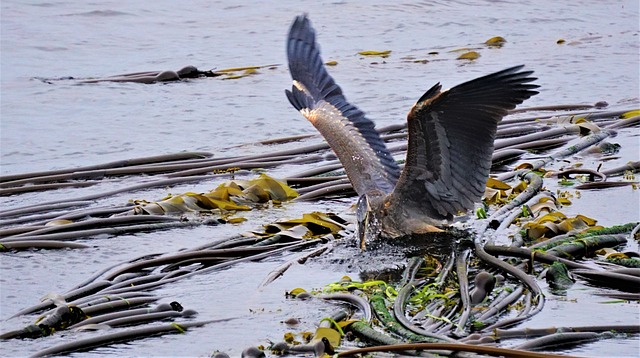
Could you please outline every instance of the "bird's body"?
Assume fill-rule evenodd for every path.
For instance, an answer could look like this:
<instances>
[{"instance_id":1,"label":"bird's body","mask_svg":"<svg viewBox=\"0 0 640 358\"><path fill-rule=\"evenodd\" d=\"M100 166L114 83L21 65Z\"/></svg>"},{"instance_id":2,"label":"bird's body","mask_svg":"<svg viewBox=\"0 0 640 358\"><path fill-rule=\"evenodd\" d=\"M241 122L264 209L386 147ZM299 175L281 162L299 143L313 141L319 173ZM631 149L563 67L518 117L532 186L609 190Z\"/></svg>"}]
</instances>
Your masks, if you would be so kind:
<instances>
[{"instance_id":1,"label":"bird's body","mask_svg":"<svg viewBox=\"0 0 640 358\"><path fill-rule=\"evenodd\" d=\"M327 141L340 160L355 190L360 197L357 207L358 231L362 242L379 237L393 237L435 231L458 213L469 210L481 198L489 173L497 124L508 111L536 93L531 71L521 71L523 66L514 67L464 83L445 91L437 84L427 91L410 110L408 116L408 146L405 165L401 171L370 120L357 108L349 103L324 67L315 38L315 33L306 16L298 16L290 29L287 46L289 68L294 81L291 91L286 91L289 101L314 125Z\"/></svg>"}]
</instances>

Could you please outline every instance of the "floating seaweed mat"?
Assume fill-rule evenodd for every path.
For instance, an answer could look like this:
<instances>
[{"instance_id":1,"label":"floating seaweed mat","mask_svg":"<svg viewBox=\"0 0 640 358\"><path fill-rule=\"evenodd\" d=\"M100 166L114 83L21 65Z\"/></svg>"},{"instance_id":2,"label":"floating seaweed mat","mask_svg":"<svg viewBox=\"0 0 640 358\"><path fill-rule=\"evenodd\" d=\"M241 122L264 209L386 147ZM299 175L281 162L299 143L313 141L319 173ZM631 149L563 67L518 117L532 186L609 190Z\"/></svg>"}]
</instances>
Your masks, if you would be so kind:
<instances>
[{"instance_id":1,"label":"floating seaweed mat","mask_svg":"<svg viewBox=\"0 0 640 358\"><path fill-rule=\"evenodd\" d=\"M219 210L223 212L230 211L247 211L253 208L248 205L266 203L270 201L276 204L296 198L298 193L284 183L274 179L265 174L261 174L258 178L250 180L234 180L221 184L215 189L207 193L195 193L191 192L175 195L170 195L156 202L149 202L145 200L132 200L136 205L129 214L138 215L152 215L175 214Z\"/></svg>"},{"instance_id":2,"label":"floating seaweed mat","mask_svg":"<svg viewBox=\"0 0 640 358\"><path fill-rule=\"evenodd\" d=\"M604 249L597 250L594 254L601 256L605 260L611 263L630 268L640 268L640 258L637 253L631 252L619 252L612 248L602 248Z\"/></svg>"},{"instance_id":3,"label":"floating seaweed mat","mask_svg":"<svg viewBox=\"0 0 640 358\"><path fill-rule=\"evenodd\" d=\"M493 178L489 178L486 184L485 192L482 199L486 204L490 205L499 204L503 204L511 200L515 196L520 193L527 188L527 183L524 181L520 181L516 186L512 186L502 181Z\"/></svg>"},{"instance_id":4,"label":"floating seaweed mat","mask_svg":"<svg viewBox=\"0 0 640 358\"><path fill-rule=\"evenodd\" d=\"M556 211L543 215L532 221L525 223L522 228L526 230L527 239L532 240L537 240L545 237L547 238L570 232L578 233L588 230L603 228L600 226L596 226L597 221L583 215L577 215L574 217L568 217L559 211Z\"/></svg>"},{"instance_id":5,"label":"floating seaweed mat","mask_svg":"<svg viewBox=\"0 0 640 358\"><path fill-rule=\"evenodd\" d=\"M253 232L250 233L262 237L284 236L296 239L306 239L317 238L329 235L337 236L342 231L346 228L348 223L338 215L331 213L313 212L303 214L302 218L281 221L271 224L265 225L265 232Z\"/></svg>"},{"instance_id":6,"label":"floating seaweed mat","mask_svg":"<svg viewBox=\"0 0 640 358\"><path fill-rule=\"evenodd\" d=\"M576 239L572 241L563 243L554 247L547 251L547 253L564 258L575 258L589 255L604 247L611 247L627 243L626 234L620 234L618 235L609 235L589 236Z\"/></svg>"}]
</instances>

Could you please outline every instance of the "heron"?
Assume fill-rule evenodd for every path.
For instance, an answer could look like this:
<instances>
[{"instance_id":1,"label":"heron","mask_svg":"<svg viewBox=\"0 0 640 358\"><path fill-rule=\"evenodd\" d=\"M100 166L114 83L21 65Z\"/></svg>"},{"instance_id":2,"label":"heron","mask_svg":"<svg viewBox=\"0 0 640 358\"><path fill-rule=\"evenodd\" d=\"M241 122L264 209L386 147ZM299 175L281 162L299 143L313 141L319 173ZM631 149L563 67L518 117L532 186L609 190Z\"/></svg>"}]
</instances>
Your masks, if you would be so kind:
<instances>
[{"instance_id":1,"label":"heron","mask_svg":"<svg viewBox=\"0 0 640 358\"><path fill-rule=\"evenodd\" d=\"M456 215L471 210L483 195L489 175L497 125L510 110L537 93L533 71L524 70L522 64L463 83L444 91L439 82L425 92L410 109L407 116L408 143L404 168L400 168L376 130L373 122L358 108L347 101L341 89L329 74L322 60L314 29L306 14L296 17L289 31L287 42L288 67L294 82L290 90L284 90L289 101L320 132L340 161L359 199L356 205L357 235L362 246L374 240L443 231Z\"/></svg>"}]
</instances>

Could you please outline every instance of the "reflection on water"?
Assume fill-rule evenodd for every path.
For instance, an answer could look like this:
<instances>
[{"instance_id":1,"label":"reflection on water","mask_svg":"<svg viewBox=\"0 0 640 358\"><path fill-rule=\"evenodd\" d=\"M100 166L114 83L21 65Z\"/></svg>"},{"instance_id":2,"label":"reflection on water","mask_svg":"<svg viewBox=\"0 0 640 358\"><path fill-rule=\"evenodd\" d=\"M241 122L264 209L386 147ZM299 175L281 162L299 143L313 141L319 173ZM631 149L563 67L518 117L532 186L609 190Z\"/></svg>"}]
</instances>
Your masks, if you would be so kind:
<instances>
[{"instance_id":1,"label":"reflection on water","mask_svg":"<svg viewBox=\"0 0 640 358\"><path fill-rule=\"evenodd\" d=\"M1 5L1 70L0 169L2 174L49 170L180 151L210 151L219 156L259 153L269 149L252 143L271 138L312 133L316 130L289 106L283 91L291 85L284 54L284 37L294 16L307 11L316 28L325 60L339 63L329 69L347 97L381 126L402 121L413 102L439 80L445 88L512 65L525 64L539 77L540 94L528 101L527 105L609 102L611 110L638 107L639 51L638 1L592 2L513 1L363 2L262 1L230 4L226 1L192 1L185 7L166 0L153 2L36 2L2 1ZM296 266L262 292L256 289L265 274L282 263L274 261L247 264L210 275L196 277L158 291L159 296L174 298L187 308L197 309L203 319L236 316L242 319L195 330L185 337L166 337L96 350L86 355L108 352L123 355L209 355L215 348L238 354L243 347L278 337L287 330L280 322L292 313L303 315L309 328L331 312L331 304L286 302L282 293L295 287L320 287L348 273L367 272L358 258L368 256L354 247L338 247L328 259ZM90 250L2 254L0 310L3 320L50 291L63 292L107 266L148 253L173 252L252 229L262 223L312 210L343 211L348 203L296 203L254 218L244 225L205 228L92 239ZM46 83L37 78L102 77L126 72L170 70L190 65L205 69L271 64L280 65L237 80L207 78L156 85L125 83L80 84L70 79ZM550 299L551 317L580 325L613 319L622 322L638 311L632 306L605 307L582 289L565 300ZM621 356L637 354L637 341L612 339L570 353L593 356L607 355L613 346ZM26 355L70 337L54 337L43 340L2 344L5 355ZM65 190L0 199L1 207L16 207L69 196ZM630 196L615 190L610 202L597 193L588 193L585 198L611 211ZM625 158L637 157L638 136L631 131L619 131ZM457 53L449 51L465 47L477 49L482 57L472 62L456 62ZM604 225L637 219L637 211L628 208L616 218L603 218ZM356 52L365 50L392 50L387 59L362 58ZM483 47L482 42L496 35L506 38L507 44L499 49ZM207 190L217 182L171 188L173 192ZM151 200L163 197L168 190L161 189L134 194ZM532 326L547 326L550 317L543 314L532 319ZM126 194L111 199L103 205L121 204L133 196ZM2 323L3 329L27 323L20 318ZM106 182L98 190L109 190L118 183ZM586 211L595 211L604 216L597 205L589 205ZM388 255L393 259L402 262L405 256Z\"/></svg>"}]
</instances>

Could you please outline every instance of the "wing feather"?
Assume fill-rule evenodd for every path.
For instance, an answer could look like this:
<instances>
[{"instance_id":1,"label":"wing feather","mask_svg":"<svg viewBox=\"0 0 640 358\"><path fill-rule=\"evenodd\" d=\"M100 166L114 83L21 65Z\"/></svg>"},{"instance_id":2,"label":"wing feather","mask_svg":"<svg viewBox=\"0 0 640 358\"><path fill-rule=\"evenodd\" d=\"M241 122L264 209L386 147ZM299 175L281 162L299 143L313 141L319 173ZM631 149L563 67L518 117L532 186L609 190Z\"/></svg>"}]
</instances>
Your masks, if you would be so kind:
<instances>
[{"instance_id":1,"label":"wing feather","mask_svg":"<svg viewBox=\"0 0 640 358\"><path fill-rule=\"evenodd\" d=\"M393 192L395 202L408 207L412 206L435 218L450 218L458 212L471 209L483 193L490 170L493 145L498 122L506 115L508 111L537 93L534 89L539 86L529 83L535 80L531 75L533 71L520 71L524 66L517 66L467 82L441 93L439 83L425 93L411 110L408 116L409 139L406 165Z\"/></svg>"},{"instance_id":2,"label":"wing feather","mask_svg":"<svg viewBox=\"0 0 640 358\"><path fill-rule=\"evenodd\" d=\"M400 175L400 170L386 146L375 129L373 122L365 117L364 113L347 101L340 88L328 73L320 56L319 48L315 41L315 33L307 17L303 15L297 17L291 27L288 38L287 51L290 72L294 81L292 89L285 92L292 105L298 110L318 129L340 160L355 190L360 195L372 190L379 190L385 193L391 193Z\"/></svg>"}]
</instances>

